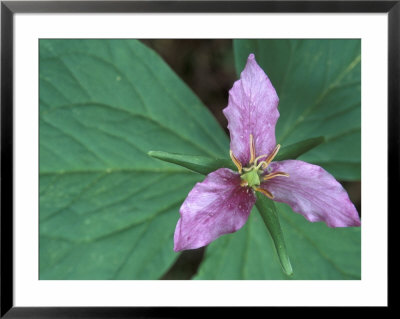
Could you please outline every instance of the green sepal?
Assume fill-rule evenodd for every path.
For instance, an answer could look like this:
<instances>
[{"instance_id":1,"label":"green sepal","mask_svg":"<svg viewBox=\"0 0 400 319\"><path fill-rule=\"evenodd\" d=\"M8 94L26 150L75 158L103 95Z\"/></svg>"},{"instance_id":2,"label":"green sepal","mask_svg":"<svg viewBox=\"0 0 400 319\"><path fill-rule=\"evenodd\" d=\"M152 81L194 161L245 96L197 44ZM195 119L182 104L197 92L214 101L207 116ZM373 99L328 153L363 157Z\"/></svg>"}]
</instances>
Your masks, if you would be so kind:
<instances>
[{"instance_id":1,"label":"green sepal","mask_svg":"<svg viewBox=\"0 0 400 319\"><path fill-rule=\"evenodd\" d=\"M258 192L256 192L257 197L256 206L271 236L275 246L282 268L285 274L289 276L293 274L293 270L289 259L283 234L280 224L275 205L272 200L269 199L262 194Z\"/></svg>"},{"instance_id":2,"label":"green sepal","mask_svg":"<svg viewBox=\"0 0 400 319\"><path fill-rule=\"evenodd\" d=\"M274 161L278 161L290 159L295 159L297 158L308 151L325 142L325 138L322 136L318 137L308 139L292 144L286 146L282 146L274 160Z\"/></svg>"},{"instance_id":3,"label":"green sepal","mask_svg":"<svg viewBox=\"0 0 400 319\"><path fill-rule=\"evenodd\" d=\"M230 159L218 159L201 156L171 153L160 151L149 151L148 155L155 158L168 162L179 165L201 174L206 175L220 168L228 168L236 171L237 169ZM281 148L275 159L276 160L294 159L306 152L326 141L324 137L315 137L317 138L312 138L286 146Z\"/></svg>"},{"instance_id":4,"label":"green sepal","mask_svg":"<svg viewBox=\"0 0 400 319\"><path fill-rule=\"evenodd\" d=\"M215 159L202 156L186 155L180 154L170 153L159 151L152 151L148 152L149 157L150 156L161 160L179 165L201 174L206 175L220 168L229 168L233 170L237 170L232 161L227 159Z\"/></svg>"}]
</instances>

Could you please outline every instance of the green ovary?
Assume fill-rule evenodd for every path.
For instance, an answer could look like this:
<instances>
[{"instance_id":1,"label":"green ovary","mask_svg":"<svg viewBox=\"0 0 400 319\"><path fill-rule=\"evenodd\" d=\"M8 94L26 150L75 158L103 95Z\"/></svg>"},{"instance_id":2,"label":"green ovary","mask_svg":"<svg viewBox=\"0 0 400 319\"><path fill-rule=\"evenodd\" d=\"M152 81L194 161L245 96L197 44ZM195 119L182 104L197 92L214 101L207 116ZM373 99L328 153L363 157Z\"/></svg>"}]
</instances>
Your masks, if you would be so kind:
<instances>
[{"instance_id":1,"label":"green ovary","mask_svg":"<svg viewBox=\"0 0 400 319\"><path fill-rule=\"evenodd\" d=\"M247 182L247 186L251 187L256 186L256 187L260 185L260 178L258 173L258 169L254 169L241 175L241 178L242 180Z\"/></svg>"}]
</instances>

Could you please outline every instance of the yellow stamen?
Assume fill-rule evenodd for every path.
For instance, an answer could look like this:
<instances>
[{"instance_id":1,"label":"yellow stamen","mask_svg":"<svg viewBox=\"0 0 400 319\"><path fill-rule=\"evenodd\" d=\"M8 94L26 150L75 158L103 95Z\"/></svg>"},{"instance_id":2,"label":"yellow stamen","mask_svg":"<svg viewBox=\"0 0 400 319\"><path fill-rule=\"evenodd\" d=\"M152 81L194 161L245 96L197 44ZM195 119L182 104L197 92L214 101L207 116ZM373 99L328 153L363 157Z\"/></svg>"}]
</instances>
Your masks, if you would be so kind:
<instances>
[{"instance_id":1,"label":"yellow stamen","mask_svg":"<svg viewBox=\"0 0 400 319\"><path fill-rule=\"evenodd\" d=\"M264 189L260 188L253 188L257 191L262 193L271 199L275 198L274 197L274 195L268 191Z\"/></svg>"},{"instance_id":2,"label":"yellow stamen","mask_svg":"<svg viewBox=\"0 0 400 319\"><path fill-rule=\"evenodd\" d=\"M240 185L240 186L245 187L243 186L248 186L248 182L244 180L241 180Z\"/></svg>"},{"instance_id":3,"label":"yellow stamen","mask_svg":"<svg viewBox=\"0 0 400 319\"><path fill-rule=\"evenodd\" d=\"M269 180L278 176L290 177L289 176L289 174L282 172L276 172L269 174L263 177L263 181Z\"/></svg>"},{"instance_id":4,"label":"yellow stamen","mask_svg":"<svg viewBox=\"0 0 400 319\"><path fill-rule=\"evenodd\" d=\"M268 166L275 157L279 151L280 147L280 144L277 144L275 148L272 153L268 156L264 162L265 162L265 166L264 168L268 167Z\"/></svg>"},{"instance_id":5,"label":"yellow stamen","mask_svg":"<svg viewBox=\"0 0 400 319\"><path fill-rule=\"evenodd\" d=\"M252 164L254 162L255 158L255 148L254 139L252 134L250 134L250 162L248 163Z\"/></svg>"},{"instance_id":6,"label":"yellow stamen","mask_svg":"<svg viewBox=\"0 0 400 319\"><path fill-rule=\"evenodd\" d=\"M265 161L261 161L256 167L257 171L262 165L264 169L267 167L267 163Z\"/></svg>"},{"instance_id":7,"label":"yellow stamen","mask_svg":"<svg viewBox=\"0 0 400 319\"><path fill-rule=\"evenodd\" d=\"M265 157L269 156L267 155L269 154L263 154L265 155L261 155L256 158L254 159L256 160L254 160L257 165L257 161L262 158Z\"/></svg>"},{"instance_id":8,"label":"yellow stamen","mask_svg":"<svg viewBox=\"0 0 400 319\"><path fill-rule=\"evenodd\" d=\"M242 173L242 165L240 161L234 156L232 151L230 149L230 156L233 162L237 168L239 173Z\"/></svg>"}]
</instances>

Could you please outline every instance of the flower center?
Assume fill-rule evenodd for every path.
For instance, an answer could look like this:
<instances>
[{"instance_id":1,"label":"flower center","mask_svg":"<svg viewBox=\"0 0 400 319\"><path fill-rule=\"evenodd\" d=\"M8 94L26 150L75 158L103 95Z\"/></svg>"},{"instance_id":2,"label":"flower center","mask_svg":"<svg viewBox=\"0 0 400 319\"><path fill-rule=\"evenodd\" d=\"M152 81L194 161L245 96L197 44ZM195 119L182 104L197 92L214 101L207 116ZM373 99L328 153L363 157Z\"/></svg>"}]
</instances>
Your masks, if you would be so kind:
<instances>
[{"instance_id":1,"label":"flower center","mask_svg":"<svg viewBox=\"0 0 400 319\"><path fill-rule=\"evenodd\" d=\"M240 176L242 180L243 185L241 186L258 187L260 184L260 177L259 172L257 169L253 168L251 170L245 173Z\"/></svg>"},{"instance_id":2,"label":"flower center","mask_svg":"<svg viewBox=\"0 0 400 319\"><path fill-rule=\"evenodd\" d=\"M260 188L261 182L266 181L278 176L282 176L289 177L289 174L282 172L273 172L265 175L265 171L277 154L280 148L278 143L271 154L267 154L256 157L255 146L253 136L254 135L250 134L250 157L249 166L243 168L242 164L234 155L232 151L230 151L230 155L233 162L236 166L240 174L241 181L240 185L243 187L251 187L253 190L262 192L271 199L275 197L266 189ZM264 158L261 162L260 160Z\"/></svg>"}]
</instances>

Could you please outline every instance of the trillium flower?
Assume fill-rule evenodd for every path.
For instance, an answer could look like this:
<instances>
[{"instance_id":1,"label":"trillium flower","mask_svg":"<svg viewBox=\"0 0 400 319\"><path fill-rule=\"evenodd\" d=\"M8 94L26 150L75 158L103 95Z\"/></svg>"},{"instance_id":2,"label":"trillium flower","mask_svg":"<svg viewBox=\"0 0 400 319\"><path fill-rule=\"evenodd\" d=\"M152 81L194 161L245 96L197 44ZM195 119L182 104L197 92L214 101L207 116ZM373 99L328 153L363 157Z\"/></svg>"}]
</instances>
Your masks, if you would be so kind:
<instances>
[{"instance_id":1,"label":"trillium flower","mask_svg":"<svg viewBox=\"0 0 400 319\"><path fill-rule=\"evenodd\" d=\"M239 80L235 82L229 93L228 105L223 112L228 121L228 127L230 134L230 156L237 168L237 172L227 168L221 168L207 175L204 181L196 184L189 193L180 209L180 216L174 233L174 251L200 248L208 244L222 235L235 232L245 224L256 201L255 192L259 192L272 200L288 204L294 212L302 214L310 222L324 221L329 227L339 227L360 226L360 220L356 208L350 200L347 193L334 177L321 167L298 160L273 161L281 145L276 145L275 126L279 115L278 108L279 98L268 77L256 62L254 54L250 54Z\"/></svg>"}]
</instances>

